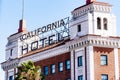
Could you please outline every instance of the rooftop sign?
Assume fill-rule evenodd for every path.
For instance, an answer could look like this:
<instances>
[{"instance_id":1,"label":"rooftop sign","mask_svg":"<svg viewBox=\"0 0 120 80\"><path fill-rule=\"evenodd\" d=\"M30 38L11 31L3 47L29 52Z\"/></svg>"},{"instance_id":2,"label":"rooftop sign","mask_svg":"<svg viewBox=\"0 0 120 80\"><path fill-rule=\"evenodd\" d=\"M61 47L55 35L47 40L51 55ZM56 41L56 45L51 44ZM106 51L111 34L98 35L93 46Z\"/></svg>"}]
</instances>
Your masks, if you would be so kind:
<instances>
[{"instance_id":1,"label":"rooftop sign","mask_svg":"<svg viewBox=\"0 0 120 80\"><path fill-rule=\"evenodd\" d=\"M69 17L62 19L55 22L47 25L39 28L33 31L27 33L20 36L20 40L22 41L32 37L42 35L42 33L49 32L47 31L55 30L55 29L60 27L64 27L68 24L69 20L68 22L69 18ZM66 21L67 19L67 23Z\"/></svg>"},{"instance_id":2,"label":"rooftop sign","mask_svg":"<svg viewBox=\"0 0 120 80\"><path fill-rule=\"evenodd\" d=\"M20 36L20 40L22 43L22 48L21 46L22 52L22 54L26 53L30 51L35 50L41 47L44 47L48 45L54 44L60 41L62 41L69 38L69 17L65 17L67 18L61 19L59 20L49 24L45 26L39 28L33 31L27 33ZM25 43L26 41L32 39L30 38L34 38L35 37L39 37L39 39L32 40L32 42L26 43Z\"/></svg>"}]
</instances>

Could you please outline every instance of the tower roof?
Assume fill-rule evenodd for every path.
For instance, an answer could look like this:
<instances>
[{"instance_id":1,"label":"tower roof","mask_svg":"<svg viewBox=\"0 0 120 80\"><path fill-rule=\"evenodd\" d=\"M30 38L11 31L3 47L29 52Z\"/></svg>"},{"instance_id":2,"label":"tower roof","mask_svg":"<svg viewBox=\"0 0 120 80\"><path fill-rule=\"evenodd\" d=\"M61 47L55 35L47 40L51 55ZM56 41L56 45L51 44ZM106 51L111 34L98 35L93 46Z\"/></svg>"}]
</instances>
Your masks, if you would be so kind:
<instances>
[{"instance_id":1,"label":"tower roof","mask_svg":"<svg viewBox=\"0 0 120 80\"><path fill-rule=\"evenodd\" d=\"M73 10L74 11L83 7L90 4L102 5L107 6L113 6L111 4L103 2L99 2L97 1L95 2L95 1L88 4L86 4L82 6L78 7Z\"/></svg>"},{"instance_id":2,"label":"tower roof","mask_svg":"<svg viewBox=\"0 0 120 80\"><path fill-rule=\"evenodd\" d=\"M90 4L91 2L95 2L97 0L86 0L86 4Z\"/></svg>"}]
</instances>

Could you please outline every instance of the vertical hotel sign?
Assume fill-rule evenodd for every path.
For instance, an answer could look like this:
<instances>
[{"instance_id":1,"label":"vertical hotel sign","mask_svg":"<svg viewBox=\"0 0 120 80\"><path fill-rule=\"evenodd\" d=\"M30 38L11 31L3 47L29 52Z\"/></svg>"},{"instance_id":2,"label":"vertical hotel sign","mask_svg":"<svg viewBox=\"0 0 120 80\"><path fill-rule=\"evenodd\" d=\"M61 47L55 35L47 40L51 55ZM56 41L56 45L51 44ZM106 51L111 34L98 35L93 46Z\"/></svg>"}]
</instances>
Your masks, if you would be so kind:
<instances>
[{"instance_id":1,"label":"vertical hotel sign","mask_svg":"<svg viewBox=\"0 0 120 80\"><path fill-rule=\"evenodd\" d=\"M30 51L37 50L39 48L41 48L49 45L54 44L58 42L63 41L69 38L69 17L66 17L66 18L58 20L58 21L51 23L45 26L39 28L33 31L31 31L27 33L20 36L20 38L19 38L22 43L21 48L22 55L23 54L24 54ZM31 38L36 38L34 37L39 37L39 39L30 41ZM31 42L27 43L28 39L29 41Z\"/></svg>"}]
</instances>

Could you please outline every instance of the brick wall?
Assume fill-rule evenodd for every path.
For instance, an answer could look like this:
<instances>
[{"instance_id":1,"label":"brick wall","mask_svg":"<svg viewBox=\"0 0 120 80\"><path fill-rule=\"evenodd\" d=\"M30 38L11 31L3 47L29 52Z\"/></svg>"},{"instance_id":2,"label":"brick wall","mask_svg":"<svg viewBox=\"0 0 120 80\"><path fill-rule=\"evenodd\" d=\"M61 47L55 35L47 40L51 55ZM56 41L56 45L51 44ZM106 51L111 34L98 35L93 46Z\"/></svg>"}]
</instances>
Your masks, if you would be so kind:
<instances>
[{"instance_id":1,"label":"brick wall","mask_svg":"<svg viewBox=\"0 0 120 80\"><path fill-rule=\"evenodd\" d=\"M39 65L42 69L42 73L43 72L43 68L44 66L48 66L49 70L49 73L47 77L46 75L46 80L67 80L65 79L70 78L70 73L71 75L70 70L66 70L65 68L65 61L68 59L70 59L70 52L67 53L65 53L61 55L56 56L46 59L36 62L35 61L35 65ZM59 72L58 69L58 64L59 62L63 62L63 66L64 66L63 68L63 72ZM53 64L55 64L55 72L56 70L55 74L51 74L50 71L50 66Z\"/></svg>"},{"instance_id":2,"label":"brick wall","mask_svg":"<svg viewBox=\"0 0 120 80\"><path fill-rule=\"evenodd\" d=\"M94 61L95 75L95 80L101 80L101 74L108 74L108 79L111 80L115 80L115 70L114 67L115 69L114 65L115 67L114 60L114 49L112 48L108 48L98 47L94 47ZM108 65L101 65L100 60L101 62L100 57L102 55L107 55L108 61Z\"/></svg>"}]
</instances>

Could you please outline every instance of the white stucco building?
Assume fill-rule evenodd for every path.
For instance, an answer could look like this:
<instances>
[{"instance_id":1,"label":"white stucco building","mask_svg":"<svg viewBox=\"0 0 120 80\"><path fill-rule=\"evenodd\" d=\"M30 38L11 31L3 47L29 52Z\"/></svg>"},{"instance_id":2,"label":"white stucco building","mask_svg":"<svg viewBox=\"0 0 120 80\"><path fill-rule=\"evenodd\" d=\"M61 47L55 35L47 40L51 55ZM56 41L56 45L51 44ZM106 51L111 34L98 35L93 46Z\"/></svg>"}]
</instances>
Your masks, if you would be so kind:
<instances>
[{"instance_id":1,"label":"white stucco building","mask_svg":"<svg viewBox=\"0 0 120 80\"><path fill-rule=\"evenodd\" d=\"M42 71L46 76L46 80L120 80L120 37L117 36L116 27L116 19L115 15L111 12L112 5L108 4L110 3L99 2L95 0L86 0L86 4L74 9L72 12L72 17L67 23L67 18L59 20L59 21L52 23L37 29L33 31L27 31L25 24L25 20L20 20L20 23L19 28L17 33L13 34L8 37L8 42L6 46L6 61L2 63L2 67L5 72L5 80L13 80L15 76L15 73L17 73L17 66L20 66L21 63L25 61L32 60L37 65L41 66L42 70ZM52 31L53 29L53 33L49 34L50 32L48 31Z\"/></svg>"}]
</instances>

